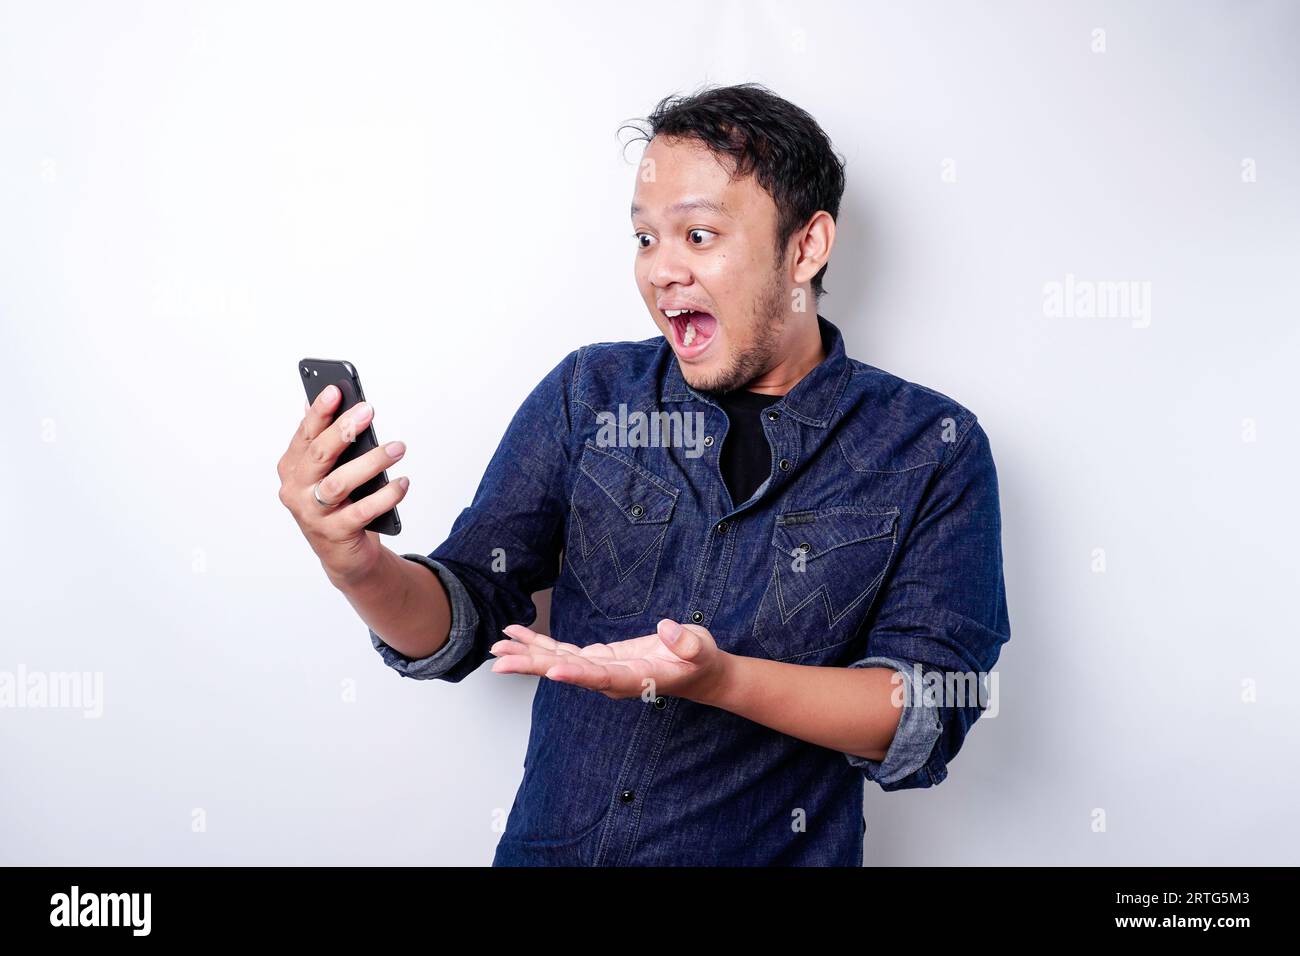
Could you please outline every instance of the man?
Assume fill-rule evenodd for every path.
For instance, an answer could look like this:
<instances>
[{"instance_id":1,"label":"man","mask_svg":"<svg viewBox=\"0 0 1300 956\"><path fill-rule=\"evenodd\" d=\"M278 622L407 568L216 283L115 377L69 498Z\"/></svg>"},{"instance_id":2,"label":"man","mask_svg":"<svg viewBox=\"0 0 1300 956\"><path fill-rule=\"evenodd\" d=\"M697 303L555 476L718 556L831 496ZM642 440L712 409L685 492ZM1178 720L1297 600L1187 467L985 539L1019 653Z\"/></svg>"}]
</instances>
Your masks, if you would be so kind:
<instances>
[{"instance_id":1,"label":"man","mask_svg":"<svg viewBox=\"0 0 1300 956\"><path fill-rule=\"evenodd\" d=\"M402 456L398 441L334 469L337 454L374 413L362 408L329 425L338 394L323 395L308 411L280 465L281 493L332 580L357 610L385 662L407 677L459 682L493 655L495 672L539 675L523 777L493 865L862 865L864 779L890 790L938 785L987 699L950 693L987 674L1010 635L1002 573L997 481L988 439L972 412L939 393L847 357L839 329L806 304L822 294L844 182L842 163L813 117L758 85L746 84L662 101L650 117L632 207L637 286L661 335L644 341L593 344L573 351L540 382L515 415L467 509L433 553L397 556L362 528L405 496L405 478L353 504L346 493ZM531 595L550 586L552 639L528 629L537 614Z\"/></svg>"}]
</instances>

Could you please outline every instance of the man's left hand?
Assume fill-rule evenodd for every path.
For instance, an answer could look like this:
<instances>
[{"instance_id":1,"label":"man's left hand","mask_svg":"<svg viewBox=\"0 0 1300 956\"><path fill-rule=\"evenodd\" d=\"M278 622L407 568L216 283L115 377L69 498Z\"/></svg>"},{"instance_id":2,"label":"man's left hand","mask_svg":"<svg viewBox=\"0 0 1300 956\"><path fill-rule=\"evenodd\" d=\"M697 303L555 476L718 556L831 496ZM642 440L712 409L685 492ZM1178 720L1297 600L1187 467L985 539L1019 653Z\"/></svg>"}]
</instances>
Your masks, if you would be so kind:
<instances>
[{"instance_id":1,"label":"man's left hand","mask_svg":"<svg viewBox=\"0 0 1300 956\"><path fill-rule=\"evenodd\" d=\"M667 695L699 700L714 699L727 676L732 655L719 649L710 632L703 627L662 619L656 633L607 644L595 643L584 647L556 641L521 625L510 625L502 630L512 639L495 642L489 651L498 658L491 667L494 672L536 675L597 691L612 699Z\"/></svg>"}]
</instances>

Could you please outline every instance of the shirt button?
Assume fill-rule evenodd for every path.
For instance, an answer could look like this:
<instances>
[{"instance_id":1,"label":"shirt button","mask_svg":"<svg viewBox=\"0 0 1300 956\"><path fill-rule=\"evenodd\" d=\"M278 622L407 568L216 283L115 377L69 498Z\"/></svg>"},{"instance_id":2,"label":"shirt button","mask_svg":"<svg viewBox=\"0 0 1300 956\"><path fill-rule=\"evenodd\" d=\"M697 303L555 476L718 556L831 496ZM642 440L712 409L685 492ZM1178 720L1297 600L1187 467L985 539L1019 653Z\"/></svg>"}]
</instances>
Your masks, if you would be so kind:
<instances>
[{"instance_id":1,"label":"shirt button","mask_svg":"<svg viewBox=\"0 0 1300 956\"><path fill-rule=\"evenodd\" d=\"M695 623L701 623L704 617L701 611L695 610L691 615L691 620Z\"/></svg>"},{"instance_id":2,"label":"shirt button","mask_svg":"<svg viewBox=\"0 0 1300 956\"><path fill-rule=\"evenodd\" d=\"M711 434L704 437L703 443L705 447L711 447L714 442L714 438Z\"/></svg>"},{"instance_id":3,"label":"shirt button","mask_svg":"<svg viewBox=\"0 0 1300 956\"><path fill-rule=\"evenodd\" d=\"M656 709L663 710L667 705L667 701L665 697L661 696L657 696L654 701L654 705Z\"/></svg>"},{"instance_id":4,"label":"shirt button","mask_svg":"<svg viewBox=\"0 0 1300 956\"><path fill-rule=\"evenodd\" d=\"M779 418L779 412L772 410L767 412L767 419L771 422L776 422Z\"/></svg>"},{"instance_id":5,"label":"shirt button","mask_svg":"<svg viewBox=\"0 0 1300 956\"><path fill-rule=\"evenodd\" d=\"M624 803L631 803L635 798L635 793L631 790L624 790L620 795L620 800Z\"/></svg>"},{"instance_id":6,"label":"shirt button","mask_svg":"<svg viewBox=\"0 0 1300 956\"><path fill-rule=\"evenodd\" d=\"M781 471L788 471L791 466L790 460L782 458L779 463L779 467Z\"/></svg>"},{"instance_id":7,"label":"shirt button","mask_svg":"<svg viewBox=\"0 0 1300 956\"><path fill-rule=\"evenodd\" d=\"M636 504L631 507L630 512L633 517L641 517L644 513L644 509L640 504Z\"/></svg>"},{"instance_id":8,"label":"shirt button","mask_svg":"<svg viewBox=\"0 0 1300 956\"><path fill-rule=\"evenodd\" d=\"M715 529L718 534L722 534L726 532L728 525L727 521L723 520L717 523Z\"/></svg>"}]
</instances>

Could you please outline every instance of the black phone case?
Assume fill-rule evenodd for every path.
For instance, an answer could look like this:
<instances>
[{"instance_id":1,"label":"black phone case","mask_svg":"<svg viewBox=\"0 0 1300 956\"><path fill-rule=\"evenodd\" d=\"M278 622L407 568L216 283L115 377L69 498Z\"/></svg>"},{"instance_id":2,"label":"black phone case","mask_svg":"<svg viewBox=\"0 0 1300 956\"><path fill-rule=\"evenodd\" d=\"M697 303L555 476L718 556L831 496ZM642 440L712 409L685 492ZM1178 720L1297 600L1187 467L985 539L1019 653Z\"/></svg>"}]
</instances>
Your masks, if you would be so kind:
<instances>
[{"instance_id":1,"label":"black phone case","mask_svg":"<svg viewBox=\"0 0 1300 956\"><path fill-rule=\"evenodd\" d=\"M331 384L338 386L342 394L342 399L332 421L365 398L356 369L350 362L305 358L298 363L299 374L303 381L308 401L313 403L321 392ZM339 455L335 467L350 461L377 447L379 443L371 421ZM400 519L395 507L370 522L365 529L394 536L401 531ZM385 470L357 487L348 496L350 501L355 502L383 488L389 481Z\"/></svg>"}]
</instances>

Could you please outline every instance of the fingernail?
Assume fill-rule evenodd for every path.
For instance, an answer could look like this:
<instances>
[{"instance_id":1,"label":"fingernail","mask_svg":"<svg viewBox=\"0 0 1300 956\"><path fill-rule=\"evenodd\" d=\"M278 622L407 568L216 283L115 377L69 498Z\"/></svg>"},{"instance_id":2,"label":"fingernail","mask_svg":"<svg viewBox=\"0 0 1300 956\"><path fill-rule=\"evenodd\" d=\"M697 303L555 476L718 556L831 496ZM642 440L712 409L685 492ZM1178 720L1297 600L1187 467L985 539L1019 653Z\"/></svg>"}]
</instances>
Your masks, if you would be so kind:
<instances>
[{"instance_id":1,"label":"fingernail","mask_svg":"<svg viewBox=\"0 0 1300 956\"><path fill-rule=\"evenodd\" d=\"M386 444L385 448L390 457L395 458L399 457L405 450L404 442L399 441L393 441Z\"/></svg>"},{"instance_id":2,"label":"fingernail","mask_svg":"<svg viewBox=\"0 0 1300 956\"><path fill-rule=\"evenodd\" d=\"M329 385L320 393L319 400L325 403L331 402L339 391L335 385Z\"/></svg>"},{"instance_id":3,"label":"fingernail","mask_svg":"<svg viewBox=\"0 0 1300 956\"><path fill-rule=\"evenodd\" d=\"M372 409L368 402L362 402L353 407L351 414L353 421L360 425L364 424L369 419Z\"/></svg>"},{"instance_id":4,"label":"fingernail","mask_svg":"<svg viewBox=\"0 0 1300 956\"><path fill-rule=\"evenodd\" d=\"M404 491L409 487L409 479L407 476L403 476L399 478L398 477L397 482L400 488Z\"/></svg>"}]
</instances>

